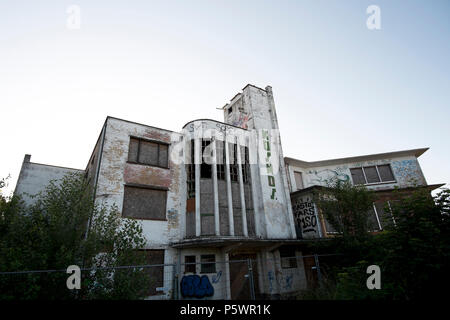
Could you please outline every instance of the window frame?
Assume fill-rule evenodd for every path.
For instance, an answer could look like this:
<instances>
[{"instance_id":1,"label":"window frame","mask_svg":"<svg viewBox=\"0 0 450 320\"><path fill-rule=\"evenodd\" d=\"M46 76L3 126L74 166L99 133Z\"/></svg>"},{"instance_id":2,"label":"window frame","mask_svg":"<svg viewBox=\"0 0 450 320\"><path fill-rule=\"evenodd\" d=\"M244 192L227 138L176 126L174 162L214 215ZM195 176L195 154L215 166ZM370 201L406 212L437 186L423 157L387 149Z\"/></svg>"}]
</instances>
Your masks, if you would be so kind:
<instances>
[{"instance_id":1,"label":"window frame","mask_svg":"<svg viewBox=\"0 0 450 320\"><path fill-rule=\"evenodd\" d=\"M167 221L167 201L168 193L169 189L165 187L154 186L144 185L139 184L127 183L128 184L124 184L124 187L123 198L121 216L122 218L126 218L138 220L155 221ZM164 212L164 218L146 218L138 217L124 216L125 198L125 188L127 187L145 189L155 190L160 191L165 191Z\"/></svg>"},{"instance_id":2,"label":"window frame","mask_svg":"<svg viewBox=\"0 0 450 320\"><path fill-rule=\"evenodd\" d=\"M293 169L294 181L296 185L296 191L304 189L304 188L303 172L302 171L294 170ZM297 184L296 174L299 174L299 176L301 183L301 188L299 188L299 186Z\"/></svg>"},{"instance_id":3,"label":"window frame","mask_svg":"<svg viewBox=\"0 0 450 320\"><path fill-rule=\"evenodd\" d=\"M169 151L170 147L170 143L165 142L158 140L148 139L131 135L129 137L129 147L132 139L138 140L137 155L137 160L135 161L129 160L130 156L128 148L128 156L127 163L156 167L166 169L170 169L170 167L169 162L170 164L169 157L170 153ZM150 164L142 162L139 161L140 155L141 145L141 141L157 144L158 148L157 156L158 162L158 164ZM160 146L163 145L167 147L167 166L164 166L160 165Z\"/></svg>"},{"instance_id":4,"label":"window frame","mask_svg":"<svg viewBox=\"0 0 450 320\"><path fill-rule=\"evenodd\" d=\"M203 254L201 255L200 256L200 274L208 274L215 273L217 272L216 263L216 255L214 254ZM206 257L214 257L214 262L209 262L203 261L203 257L204 259ZM204 268L208 268L215 269L212 271L205 271Z\"/></svg>"},{"instance_id":5,"label":"window frame","mask_svg":"<svg viewBox=\"0 0 450 320\"><path fill-rule=\"evenodd\" d=\"M280 261L280 265L282 269L297 269L298 265L297 261L298 259L296 254L296 250L292 248L281 248L279 249ZM294 255L293 256L288 253L292 251ZM289 254L286 257L285 254Z\"/></svg>"},{"instance_id":6,"label":"window frame","mask_svg":"<svg viewBox=\"0 0 450 320\"><path fill-rule=\"evenodd\" d=\"M184 273L186 274L188 273L197 274L196 265L197 267L197 256L195 255L188 255L184 256ZM193 258L194 262L186 262L187 258ZM192 270L188 270L189 268L193 268L193 272Z\"/></svg>"},{"instance_id":7,"label":"window frame","mask_svg":"<svg viewBox=\"0 0 450 320\"><path fill-rule=\"evenodd\" d=\"M352 181L353 185L375 185L384 184L397 183L397 181L394 174L392 170L391 164L380 164L378 165L369 165L350 168L349 167L350 173L351 178L352 176ZM381 166L385 166L388 165L391 172L394 179L395 180L389 180L383 181L379 172L378 167ZM378 182L368 182L366 173L364 168L369 168L371 167L375 167L377 175L380 181ZM365 183L361 184L355 184L351 170L354 169L361 169L362 171Z\"/></svg>"}]
</instances>

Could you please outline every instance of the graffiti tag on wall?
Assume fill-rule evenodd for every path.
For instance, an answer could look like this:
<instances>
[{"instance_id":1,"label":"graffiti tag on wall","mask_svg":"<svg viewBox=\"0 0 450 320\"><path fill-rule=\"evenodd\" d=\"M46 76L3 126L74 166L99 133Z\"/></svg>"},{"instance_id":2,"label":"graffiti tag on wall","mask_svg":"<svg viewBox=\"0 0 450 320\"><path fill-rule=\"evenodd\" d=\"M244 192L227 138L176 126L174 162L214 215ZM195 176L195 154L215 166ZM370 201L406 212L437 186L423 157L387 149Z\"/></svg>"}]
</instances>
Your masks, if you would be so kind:
<instances>
[{"instance_id":1,"label":"graffiti tag on wall","mask_svg":"<svg viewBox=\"0 0 450 320\"><path fill-rule=\"evenodd\" d=\"M317 171L318 170L310 170L308 173L314 176L313 177L310 181L321 185L325 185L330 181L334 179L336 179L343 182L350 181L350 178L348 174L346 174L346 169L344 168L338 167L333 170L329 169L325 169Z\"/></svg>"},{"instance_id":2,"label":"graffiti tag on wall","mask_svg":"<svg viewBox=\"0 0 450 320\"><path fill-rule=\"evenodd\" d=\"M266 157L265 162L266 160L266 165L268 181L269 186L272 188L271 197L271 199L276 199L275 196L276 193L275 178L273 174L273 168L272 166L270 156L271 158L271 152L270 145L269 134L267 130L263 130L262 133L264 149L266 152Z\"/></svg>"},{"instance_id":3,"label":"graffiti tag on wall","mask_svg":"<svg viewBox=\"0 0 450 320\"><path fill-rule=\"evenodd\" d=\"M308 196L306 199L302 198L293 201L293 210L297 235L300 231L303 236L306 234L307 235L315 236L318 231L317 228L317 218L315 210L314 204Z\"/></svg>"},{"instance_id":4,"label":"graffiti tag on wall","mask_svg":"<svg viewBox=\"0 0 450 320\"><path fill-rule=\"evenodd\" d=\"M210 282L209 278L205 275L200 277L197 275L189 275L183 277L181 281L181 293L183 297L191 297L200 298L209 297L214 295L214 289Z\"/></svg>"}]
</instances>

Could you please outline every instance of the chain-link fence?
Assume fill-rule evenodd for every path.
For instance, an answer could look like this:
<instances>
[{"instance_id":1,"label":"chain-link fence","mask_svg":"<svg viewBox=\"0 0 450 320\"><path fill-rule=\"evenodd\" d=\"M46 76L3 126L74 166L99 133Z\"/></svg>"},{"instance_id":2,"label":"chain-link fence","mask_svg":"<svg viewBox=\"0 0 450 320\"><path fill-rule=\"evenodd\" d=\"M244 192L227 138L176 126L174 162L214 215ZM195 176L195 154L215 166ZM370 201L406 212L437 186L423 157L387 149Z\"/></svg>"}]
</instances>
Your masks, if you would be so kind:
<instances>
[{"instance_id":1,"label":"chain-link fence","mask_svg":"<svg viewBox=\"0 0 450 320\"><path fill-rule=\"evenodd\" d=\"M245 300L276 299L296 299L308 297L308 293L325 286L337 256L333 254L323 255L312 254L291 256L282 255L273 257L255 256L247 257L238 255L227 261L210 261L144 265L91 268L79 268L75 266L67 269L0 272L0 294L1 299L131 299L145 298L150 300L159 299L193 300L204 299Z\"/></svg>"}]
</instances>

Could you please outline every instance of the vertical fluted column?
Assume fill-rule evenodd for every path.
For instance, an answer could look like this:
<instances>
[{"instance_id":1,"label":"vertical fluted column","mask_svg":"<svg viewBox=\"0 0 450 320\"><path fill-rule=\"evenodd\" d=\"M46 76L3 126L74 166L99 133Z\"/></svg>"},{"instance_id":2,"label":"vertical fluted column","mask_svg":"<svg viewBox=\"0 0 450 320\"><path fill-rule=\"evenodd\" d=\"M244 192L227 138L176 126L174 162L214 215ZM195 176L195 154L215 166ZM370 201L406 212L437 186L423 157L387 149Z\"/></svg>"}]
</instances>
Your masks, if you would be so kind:
<instances>
[{"instance_id":1,"label":"vertical fluted column","mask_svg":"<svg viewBox=\"0 0 450 320\"><path fill-rule=\"evenodd\" d=\"M234 237L234 221L233 212L232 191L231 184L230 169L230 165L229 148L228 137L229 136L225 135L225 153L226 161L225 165L227 188L228 213L229 219L229 227L230 235Z\"/></svg>"},{"instance_id":2,"label":"vertical fluted column","mask_svg":"<svg viewBox=\"0 0 450 320\"><path fill-rule=\"evenodd\" d=\"M246 215L245 194L244 189L243 177L241 155L241 148L239 144L237 144L237 149L236 147L237 152L238 172L238 173L240 192L242 215L242 222L243 234L245 237L249 237L248 236L247 222Z\"/></svg>"},{"instance_id":3,"label":"vertical fluted column","mask_svg":"<svg viewBox=\"0 0 450 320\"><path fill-rule=\"evenodd\" d=\"M200 170L201 156L201 152L200 139L196 137L194 141L194 148L195 170L195 233L198 238L201 234L201 228L200 205Z\"/></svg>"},{"instance_id":4,"label":"vertical fluted column","mask_svg":"<svg viewBox=\"0 0 450 320\"><path fill-rule=\"evenodd\" d=\"M220 224L219 209L218 188L217 167L217 154L216 137L212 135L211 139L212 147L213 158L212 163L212 178L213 182L214 204L214 208L215 228L215 235L218 236L220 235Z\"/></svg>"}]
</instances>

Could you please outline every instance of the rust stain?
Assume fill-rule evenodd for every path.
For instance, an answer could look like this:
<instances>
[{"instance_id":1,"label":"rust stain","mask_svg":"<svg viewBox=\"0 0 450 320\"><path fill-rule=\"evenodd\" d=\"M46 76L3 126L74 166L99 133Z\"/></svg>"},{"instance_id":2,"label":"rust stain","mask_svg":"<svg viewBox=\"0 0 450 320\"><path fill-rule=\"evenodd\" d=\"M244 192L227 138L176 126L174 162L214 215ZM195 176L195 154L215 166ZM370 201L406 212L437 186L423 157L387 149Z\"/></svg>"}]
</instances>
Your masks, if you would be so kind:
<instances>
[{"instance_id":1,"label":"rust stain","mask_svg":"<svg viewBox=\"0 0 450 320\"><path fill-rule=\"evenodd\" d=\"M168 143L170 143L170 135L167 133L162 132L150 129L146 129L145 134L144 132L143 137L154 140L162 141Z\"/></svg>"},{"instance_id":2,"label":"rust stain","mask_svg":"<svg viewBox=\"0 0 450 320\"><path fill-rule=\"evenodd\" d=\"M169 188L171 183L170 171L166 169L161 168L142 165L131 164L127 163L125 167L124 176L125 183L133 183L152 186L166 187Z\"/></svg>"}]
</instances>

